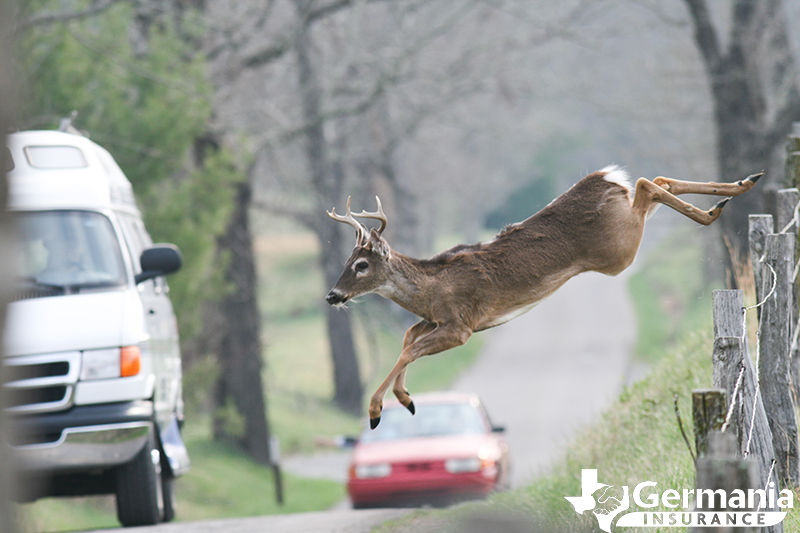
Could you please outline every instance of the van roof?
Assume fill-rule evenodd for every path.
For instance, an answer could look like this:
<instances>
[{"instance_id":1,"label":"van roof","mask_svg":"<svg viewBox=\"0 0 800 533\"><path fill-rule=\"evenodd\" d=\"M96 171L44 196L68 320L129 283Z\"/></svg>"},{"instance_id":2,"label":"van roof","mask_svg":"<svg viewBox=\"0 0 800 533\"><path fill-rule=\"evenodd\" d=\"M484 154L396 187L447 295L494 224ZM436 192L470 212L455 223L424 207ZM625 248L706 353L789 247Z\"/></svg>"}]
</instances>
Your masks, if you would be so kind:
<instances>
[{"instance_id":1,"label":"van roof","mask_svg":"<svg viewBox=\"0 0 800 533\"><path fill-rule=\"evenodd\" d=\"M130 183L109 152L87 138L79 135L57 131L27 131L8 134L7 139L8 152L4 155L12 160L6 164L12 168L8 173L9 193L9 208L16 210L49 209L97 209L112 208L138 212Z\"/></svg>"}]
</instances>

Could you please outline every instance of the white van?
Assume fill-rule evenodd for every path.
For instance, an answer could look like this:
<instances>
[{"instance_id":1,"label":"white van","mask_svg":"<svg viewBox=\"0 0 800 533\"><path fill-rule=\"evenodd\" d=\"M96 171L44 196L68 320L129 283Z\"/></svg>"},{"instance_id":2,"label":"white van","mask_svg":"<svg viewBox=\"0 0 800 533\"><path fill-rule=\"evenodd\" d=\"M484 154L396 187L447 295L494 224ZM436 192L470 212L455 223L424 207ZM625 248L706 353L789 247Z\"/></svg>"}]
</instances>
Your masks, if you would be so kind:
<instances>
[{"instance_id":1,"label":"white van","mask_svg":"<svg viewBox=\"0 0 800 533\"><path fill-rule=\"evenodd\" d=\"M179 433L183 418L181 370L177 325L163 277L181 267L181 255L174 245L153 245L134 200L131 184L107 151L81 135L55 131L31 131L9 134L6 151L0 146L0 160L8 171L9 207L14 215L18 237L18 277L13 301L8 308L4 334L7 410L16 422L13 444L27 498L116 493L118 518L124 526L143 525L172 520L174 513L173 479L187 471L190 460Z\"/></svg>"}]
</instances>

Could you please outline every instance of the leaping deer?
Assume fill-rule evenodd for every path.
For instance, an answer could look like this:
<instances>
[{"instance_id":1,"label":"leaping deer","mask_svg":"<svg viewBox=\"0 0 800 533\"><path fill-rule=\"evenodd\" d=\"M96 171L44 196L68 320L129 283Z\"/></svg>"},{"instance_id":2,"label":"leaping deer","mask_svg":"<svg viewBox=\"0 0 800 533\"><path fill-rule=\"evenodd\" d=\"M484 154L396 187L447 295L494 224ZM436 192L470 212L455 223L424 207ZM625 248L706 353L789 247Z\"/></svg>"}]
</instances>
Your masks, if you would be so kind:
<instances>
[{"instance_id":1,"label":"leaping deer","mask_svg":"<svg viewBox=\"0 0 800 533\"><path fill-rule=\"evenodd\" d=\"M360 294L376 292L422 318L405 332L402 350L397 363L372 397L369 406L370 425L373 430L380 421L383 399L392 383L395 396L413 414L416 408L405 386L406 367L420 357L438 353L466 343L472 333L499 325L523 314L579 273L593 271L614 276L626 269L637 255L646 220L662 203L701 224L708 225L717 220L729 198L749 191L763 173L755 174L735 183L697 183L658 177L651 181L640 177L634 185L626 171L616 166L610 166L587 176L540 211L524 221L506 227L490 242L471 245L459 245L425 260L412 258L393 251L381 235L388 223L379 199L377 212L352 214L348 197L345 216L336 214L335 209L327 213L332 219L351 225L356 231L356 245L337 283L326 296L327 303L340 306ZM707 211L702 210L676 197L687 193L727 196ZM380 228L369 230L354 217L380 219Z\"/></svg>"}]
</instances>

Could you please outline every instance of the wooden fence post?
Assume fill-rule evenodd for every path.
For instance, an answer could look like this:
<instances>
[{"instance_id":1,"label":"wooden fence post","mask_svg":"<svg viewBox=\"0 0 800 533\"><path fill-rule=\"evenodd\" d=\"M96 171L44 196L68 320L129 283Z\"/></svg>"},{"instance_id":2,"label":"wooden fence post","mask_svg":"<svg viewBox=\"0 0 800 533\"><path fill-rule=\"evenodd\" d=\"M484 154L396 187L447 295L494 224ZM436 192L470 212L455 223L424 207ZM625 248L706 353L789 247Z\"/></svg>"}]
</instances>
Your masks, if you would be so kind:
<instances>
[{"instance_id":1,"label":"wooden fence post","mask_svg":"<svg viewBox=\"0 0 800 533\"><path fill-rule=\"evenodd\" d=\"M764 266L763 261L765 250L766 236L774 232L772 215L749 215L749 242L750 256L754 277L757 303L762 301L766 293L764 286L764 271L768 269ZM757 314L760 320L761 309L757 308Z\"/></svg>"},{"instance_id":2,"label":"wooden fence post","mask_svg":"<svg viewBox=\"0 0 800 533\"><path fill-rule=\"evenodd\" d=\"M766 262L773 269L765 279L769 288L774 284L774 291L764 304L761 317L761 351L758 371L765 410L769 421L776 461L775 474L782 487L800 487L800 465L798 461L798 431L793 398L791 390L790 363L790 339L792 310L792 278L794 266L794 234L769 234L766 239Z\"/></svg>"},{"instance_id":3,"label":"wooden fence post","mask_svg":"<svg viewBox=\"0 0 800 533\"><path fill-rule=\"evenodd\" d=\"M725 421L726 414L728 409L727 394L724 389L698 389L692 391L692 410L697 458L705 455L708 451L708 436L713 431L720 431Z\"/></svg>"},{"instance_id":4,"label":"wooden fence post","mask_svg":"<svg viewBox=\"0 0 800 533\"><path fill-rule=\"evenodd\" d=\"M794 211L800 199L800 194L797 188L786 188L777 191L777 199L775 225L775 232L782 232L792 220L794 216ZM796 233L796 227L795 229L793 233Z\"/></svg>"},{"instance_id":5,"label":"wooden fence post","mask_svg":"<svg viewBox=\"0 0 800 533\"><path fill-rule=\"evenodd\" d=\"M785 168L785 183L796 191L800 188L800 122L795 122L793 126L793 133L788 136L787 143L787 156ZM800 407L800 348L793 342L791 355L791 367L790 371L792 378L793 390L795 405ZM798 296L800 292L800 287L795 279L793 315L792 324L794 328L798 328ZM800 257L800 252L797 248L800 242L796 242L795 259L796 265ZM795 206L800 200L800 193L794 192ZM793 230L794 235L800 235L800 223ZM792 330L792 341L797 336L797 332Z\"/></svg>"},{"instance_id":6,"label":"wooden fence post","mask_svg":"<svg viewBox=\"0 0 800 533\"><path fill-rule=\"evenodd\" d=\"M715 290L713 295L714 332L715 336L713 359L713 387L727 390L728 402L735 402L730 429L736 437L740 453L748 452L757 461L757 478L760 486L766 486L774 455L771 432L760 394L756 394L757 377L749 355L745 333L743 311L744 311L742 290ZM736 386L741 373L740 387Z\"/></svg>"},{"instance_id":7,"label":"wooden fence post","mask_svg":"<svg viewBox=\"0 0 800 533\"><path fill-rule=\"evenodd\" d=\"M748 489L760 488L757 482L757 464L751 459L744 459L738 456L738 448L734 435L713 430L708 436L708 452L702 457L698 456L696 468L697 472L696 485L697 490L708 489L713 491L724 490L726 495L731 495L737 488L747 493ZM690 533L754 533L757 529L753 527L740 527L721 526L717 527L696 527L690 528ZM708 499L696 498L696 510L721 511L726 509L718 496L714 496L712 505L706 505ZM783 532L780 524L766 530L772 533ZM744 509L735 509L739 511Z\"/></svg>"},{"instance_id":8,"label":"wooden fence post","mask_svg":"<svg viewBox=\"0 0 800 533\"><path fill-rule=\"evenodd\" d=\"M793 124L793 133L788 137L787 150L786 175L786 185L793 187L800 188L800 123Z\"/></svg>"}]
</instances>

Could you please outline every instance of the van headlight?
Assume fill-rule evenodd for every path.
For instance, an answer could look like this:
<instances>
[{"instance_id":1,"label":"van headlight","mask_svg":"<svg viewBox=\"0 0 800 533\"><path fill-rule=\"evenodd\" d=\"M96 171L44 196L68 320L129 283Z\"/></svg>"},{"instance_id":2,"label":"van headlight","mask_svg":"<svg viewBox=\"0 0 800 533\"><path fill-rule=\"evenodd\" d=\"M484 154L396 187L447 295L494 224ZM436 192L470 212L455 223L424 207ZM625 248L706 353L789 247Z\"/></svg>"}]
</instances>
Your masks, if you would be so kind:
<instances>
[{"instance_id":1,"label":"van headlight","mask_svg":"<svg viewBox=\"0 0 800 533\"><path fill-rule=\"evenodd\" d=\"M80 380L92 380L136 376L141 370L141 349L137 346L124 346L126 347L83 351Z\"/></svg>"},{"instance_id":2,"label":"van headlight","mask_svg":"<svg viewBox=\"0 0 800 533\"><path fill-rule=\"evenodd\" d=\"M392 469L391 465L388 463L379 463L377 464L361 464L356 466L354 470L355 477L359 479L367 479L382 478L387 476L391 473Z\"/></svg>"},{"instance_id":3,"label":"van headlight","mask_svg":"<svg viewBox=\"0 0 800 533\"><path fill-rule=\"evenodd\" d=\"M454 474L476 472L482 469L483 461L478 457L474 457L470 458L450 459L445 462L445 468L449 473Z\"/></svg>"}]
</instances>

